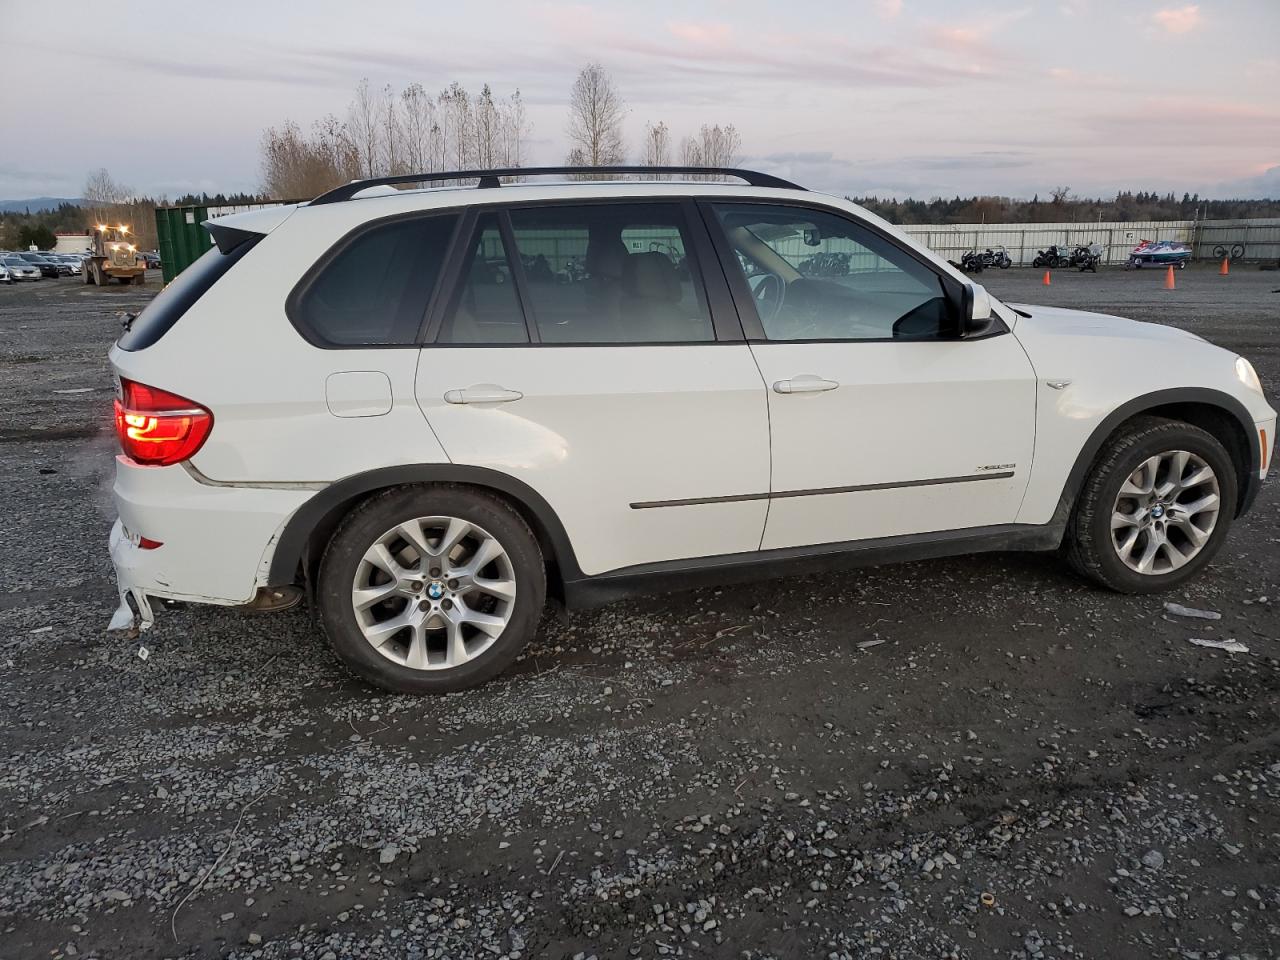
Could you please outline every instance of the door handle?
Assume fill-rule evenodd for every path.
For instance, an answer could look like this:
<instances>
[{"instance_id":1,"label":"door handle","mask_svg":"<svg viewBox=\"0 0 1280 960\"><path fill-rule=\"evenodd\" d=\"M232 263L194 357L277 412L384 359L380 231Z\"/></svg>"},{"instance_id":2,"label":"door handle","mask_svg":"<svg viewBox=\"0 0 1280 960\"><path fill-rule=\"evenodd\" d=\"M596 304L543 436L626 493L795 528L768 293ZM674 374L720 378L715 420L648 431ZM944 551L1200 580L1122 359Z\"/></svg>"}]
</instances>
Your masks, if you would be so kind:
<instances>
[{"instance_id":1,"label":"door handle","mask_svg":"<svg viewBox=\"0 0 1280 960\"><path fill-rule=\"evenodd\" d=\"M445 392L444 399L447 403L457 404L505 403L519 400L524 396L521 392L504 388L494 384L478 384L462 389L453 389Z\"/></svg>"},{"instance_id":2,"label":"door handle","mask_svg":"<svg viewBox=\"0 0 1280 960\"><path fill-rule=\"evenodd\" d=\"M841 385L835 381L824 379L815 375L804 374L793 378L776 381L773 385L774 391L781 394L806 393L824 392L836 389Z\"/></svg>"}]
</instances>

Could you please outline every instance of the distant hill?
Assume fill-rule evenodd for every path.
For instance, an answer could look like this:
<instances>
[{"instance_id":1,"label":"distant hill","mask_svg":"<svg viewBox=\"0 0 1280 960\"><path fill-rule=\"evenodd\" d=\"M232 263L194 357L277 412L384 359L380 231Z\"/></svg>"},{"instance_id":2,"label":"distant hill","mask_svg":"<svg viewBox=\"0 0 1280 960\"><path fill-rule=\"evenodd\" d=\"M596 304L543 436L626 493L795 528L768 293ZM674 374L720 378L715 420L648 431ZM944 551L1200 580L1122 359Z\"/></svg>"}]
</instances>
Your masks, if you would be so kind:
<instances>
[{"instance_id":1,"label":"distant hill","mask_svg":"<svg viewBox=\"0 0 1280 960\"><path fill-rule=\"evenodd\" d=\"M81 205L84 201L79 198L38 197L29 199L13 200L0 200L0 212L11 213L21 213L29 210L33 213L55 210L61 204Z\"/></svg>"}]
</instances>

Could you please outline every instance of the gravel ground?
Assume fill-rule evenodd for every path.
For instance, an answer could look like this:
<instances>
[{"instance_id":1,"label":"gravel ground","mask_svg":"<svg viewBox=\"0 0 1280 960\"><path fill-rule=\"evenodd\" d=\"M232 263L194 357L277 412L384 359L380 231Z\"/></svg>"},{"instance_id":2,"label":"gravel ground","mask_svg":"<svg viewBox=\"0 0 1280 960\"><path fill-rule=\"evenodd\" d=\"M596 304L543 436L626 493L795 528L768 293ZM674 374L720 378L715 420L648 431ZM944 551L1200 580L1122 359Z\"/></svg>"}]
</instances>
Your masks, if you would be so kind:
<instances>
[{"instance_id":1,"label":"gravel ground","mask_svg":"<svg viewBox=\"0 0 1280 960\"><path fill-rule=\"evenodd\" d=\"M1207 574L1169 598L1103 594L1069 575L1051 555L985 555L630 601L546 625L514 670L481 690L431 700L378 694L346 677L319 642L304 610L257 618L218 608L166 607L140 660L138 641L103 632L115 600L106 547L111 459L105 350L119 328L116 313L144 302L151 289L86 289L67 280L0 289L0 473L9 496L0 531L0 957L398 957L1002 957L1275 957L1280 950L1280 496L1273 480ZM1280 274L1240 268L1229 278L1189 269L1168 292L1157 272L1058 273L1045 289L1036 270L983 274L994 293L1010 299L1098 309L1182 326L1251 356L1265 382L1280 383ZM1251 652L1233 655L1191 645L1189 637L1238 638ZM1168 615L1165 599L1222 613L1217 622Z\"/></svg>"}]
</instances>

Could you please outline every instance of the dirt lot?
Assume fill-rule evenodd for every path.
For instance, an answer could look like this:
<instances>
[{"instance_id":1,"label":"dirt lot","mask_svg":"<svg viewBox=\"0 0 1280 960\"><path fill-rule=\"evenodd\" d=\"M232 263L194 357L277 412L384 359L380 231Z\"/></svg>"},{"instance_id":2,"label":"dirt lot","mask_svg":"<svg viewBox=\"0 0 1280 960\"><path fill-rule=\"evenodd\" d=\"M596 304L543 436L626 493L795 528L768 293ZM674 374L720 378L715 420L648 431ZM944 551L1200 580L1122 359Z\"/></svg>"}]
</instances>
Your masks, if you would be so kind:
<instances>
[{"instance_id":1,"label":"dirt lot","mask_svg":"<svg viewBox=\"0 0 1280 960\"><path fill-rule=\"evenodd\" d=\"M116 600L106 551L111 460L105 351L119 329L116 312L143 302L148 290L89 290L64 280L0 290L0 471L8 497L0 526L0 957L660 957L1273 957L1280 952L1280 490L1273 479L1207 575L1170 598L1131 598L1103 593L1071 577L1052 556L988 555L623 602L544 629L512 674L476 692L429 700L381 695L347 678L320 644L304 611L256 618L214 608L165 608L140 660L137 641L103 631ZM1036 270L984 274L993 292L1011 299L1091 308L1176 324L1252 357L1265 383L1280 384L1280 275L1240 267L1230 278L1190 269L1166 292L1159 272L1058 273L1045 289ZM1218 623L1165 615L1164 599L1222 612ZM1190 645L1188 637L1239 638L1251 652L1228 655Z\"/></svg>"}]
</instances>

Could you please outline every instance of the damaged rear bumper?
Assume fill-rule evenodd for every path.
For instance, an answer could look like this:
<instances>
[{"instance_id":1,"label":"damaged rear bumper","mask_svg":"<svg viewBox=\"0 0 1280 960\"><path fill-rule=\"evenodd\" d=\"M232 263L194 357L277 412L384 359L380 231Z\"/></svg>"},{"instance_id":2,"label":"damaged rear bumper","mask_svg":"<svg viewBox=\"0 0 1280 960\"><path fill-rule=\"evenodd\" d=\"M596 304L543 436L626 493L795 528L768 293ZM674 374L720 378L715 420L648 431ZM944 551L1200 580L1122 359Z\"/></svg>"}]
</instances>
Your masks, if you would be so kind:
<instances>
[{"instance_id":1,"label":"damaged rear bumper","mask_svg":"<svg viewBox=\"0 0 1280 960\"><path fill-rule=\"evenodd\" d=\"M135 623L145 630L154 621L150 598L236 606L252 603L265 581L277 535L293 512L314 493L306 490L222 486L203 483L182 467L145 467L119 455L113 494L118 515L110 534L110 552L121 600L108 628L127 629Z\"/></svg>"}]
</instances>

